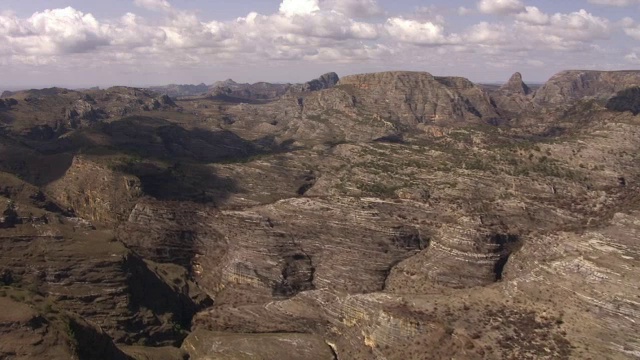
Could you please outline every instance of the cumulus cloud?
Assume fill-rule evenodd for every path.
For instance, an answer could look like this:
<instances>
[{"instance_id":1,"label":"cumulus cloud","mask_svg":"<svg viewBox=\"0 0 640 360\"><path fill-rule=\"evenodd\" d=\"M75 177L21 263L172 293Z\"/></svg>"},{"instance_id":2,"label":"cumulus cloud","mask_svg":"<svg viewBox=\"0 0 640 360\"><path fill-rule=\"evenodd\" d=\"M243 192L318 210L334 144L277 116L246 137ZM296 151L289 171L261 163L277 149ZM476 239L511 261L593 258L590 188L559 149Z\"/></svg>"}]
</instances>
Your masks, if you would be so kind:
<instances>
[{"instance_id":1,"label":"cumulus cloud","mask_svg":"<svg viewBox=\"0 0 640 360\"><path fill-rule=\"evenodd\" d=\"M478 10L483 13L488 14L494 14L503 15L515 13L522 11L525 7L521 0L481 0L478 4Z\"/></svg>"},{"instance_id":2,"label":"cumulus cloud","mask_svg":"<svg viewBox=\"0 0 640 360\"><path fill-rule=\"evenodd\" d=\"M485 22L482 22L471 27L467 32L465 37L469 42L486 45L493 45L508 42L508 29L502 24L493 24Z\"/></svg>"},{"instance_id":3,"label":"cumulus cloud","mask_svg":"<svg viewBox=\"0 0 640 360\"><path fill-rule=\"evenodd\" d=\"M0 16L0 34L4 36L4 40L14 53L21 53L25 55L53 55L71 53L87 52L108 44L109 40L105 27L100 24L92 14L85 14L70 7L62 9L46 10L42 12L37 12L27 19L19 19L15 15L9 14Z\"/></svg>"},{"instance_id":4,"label":"cumulus cloud","mask_svg":"<svg viewBox=\"0 0 640 360\"><path fill-rule=\"evenodd\" d=\"M450 42L445 35L443 26L429 21L425 22L394 17L387 20L384 26L389 35L394 39L402 42L420 45L431 45L444 44Z\"/></svg>"},{"instance_id":5,"label":"cumulus cloud","mask_svg":"<svg viewBox=\"0 0 640 360\"><path fill-rule=\"evenodd\" d=\"M570 39L581 41L588 41L598 39L605 39L609 38L611 30L610 23L608 19L596 16L583 9L579 11L566 14L557 13L551 16L550 21L550 31L555 35Z\"/></svg>"},{"instance_id":6,"label":"cumulus cloud","mask_svg":"<svg viewBox=\"0 0 640 360\"><path fill-rule=\"evenodd\" d=\"M618 23L622 26L623 30L628 36L633 38L637 40L640 40L640 24L636 24L634 20L628 17L623 19Z\"/></svg>"},{"instance_id":7,"label":"cumulus cloud","mask_svg":"<svg viewBox=\"0 0 640 360\"><path fill-rule=\"evenodd\" d=\"M550 20L550 16L534 6L527 6L524 11L517 14L515 16L517 20L527 23L539 25L543 25L548 24Z\"/></svg>"},{"instance_id":8,"label":"cumulus cloud","mask_svg":"<svg viewBox=\"0 0 640 360\"><path fill-rule=\"evenodd\" d=\"M536 7L526 7L524 11L512 15L516 20L511 29L506 30L511 35L513 44L523 48L533 48L559 50L566 50L570 51L584 49L592 45L596 41L610 39L613 29L608 19L596 16L584 10L568 13L546 14Z\"/></svg>"},{"instance_id":9,"label":"cumulus cloud","mask_svg":"<svg viewBox=\"0 0 640 360\"><path fill-rule=\"evenodd\" d=\"M284 0L280 5L279 9L280 13L288 16L301 15L307 15L320 10L319 4L319 0Z\"/></svg>"}]
</instances>

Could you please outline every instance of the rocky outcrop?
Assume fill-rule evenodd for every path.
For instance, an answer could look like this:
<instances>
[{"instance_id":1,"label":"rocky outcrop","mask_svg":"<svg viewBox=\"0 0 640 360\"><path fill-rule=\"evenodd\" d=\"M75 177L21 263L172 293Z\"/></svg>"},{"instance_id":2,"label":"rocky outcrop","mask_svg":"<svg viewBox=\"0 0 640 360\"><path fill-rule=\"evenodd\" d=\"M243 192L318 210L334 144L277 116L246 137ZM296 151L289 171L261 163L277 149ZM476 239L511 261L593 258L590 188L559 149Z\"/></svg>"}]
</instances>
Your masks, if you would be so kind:
<instances>
[{"instance_id":1,"label":"rocky outcrop","mask_svg":"<svg viewBox=\"0 0 640 360\"><path fill-rule=\"evenodd\" d=\"M517 72L512 75L512 76L507 83L500 87L500 91L514 94L527 95L531 94L531 90L523 81L521 73Z\"/></svg>"},{"instance_id":2,"label":"rocky outcrop","mask_svg":"<svg viewBox=\"0 0 640 360\"><path fill-rule=\"evenodd\" d=\"M214 261L208 256L200 255L196 257L198 272L196 278L201 284L214 284L211 274L217 274L220 264L222 268L219 288L229 288L229 293L236 290L236 284L242 284L242 292L253 289L254 293L280 297L289 297L306 290L324 288L353 293L366 293L383 289L387 274L393 265L415 254L427 246L429 240L420 236L419 228L399 227L392 217L382 215L375 205L364 202L349 204L338 199L331 202L318 199L298 198L279 201L272 206L257 207L250 211L223 213L220 218L225 220L214 227L226 237L234 240L228 242L226 253L218 262ZM218 253L216 241L203 241L199 253L207 252L212 255ZM345 217L352 219L349 223L344 222ZM354 271L345 272L349 268Z\"/></svg>"},{"instance_id":3,"label":"rocky outcrop","mask_svg":"<svg viewBox=\"0 0 640 360\"><path fill-rule=\"evenodd\" d=\"M501 114L508 119L516 117L524 112L533 108L532 97L533 91L523 82L522 75L517 71L508 81L498 89L491 92L491 98L496 107Z\"/></svg>"},{"instance_id":4,"label":"rocky outcrop","mask_svg":"<svg viewBox=\"0 0 640 360\"><path fill-rule=\"evenodd\" d=\"M419 123L453 123L467 121L477 121L499 116L492 107L488 96L483 90L463 78L437 78L428 73L408 72L388 72L382 73L346 76L339 81L339 88L352 90L355 96L358 106L388 121L406 126L414 126Z\"/></svg>"},{"instance_id":5,"label":"rocky outcrop","mask_svg":"<svg viewBox=\"0 0 640 360\"><path fill-rule=\"evenodd\" d=\"M168 95L164 94L152 100L150 105L149 106L151 110L168 109L177 107L176 103L171 99Z\"/></svg>"},{"instance_id":6,"label":"rocky outcrop","mask_svg":"<svg viewBox=\"0 0 640 360\"><path fill-rule=\"evenodd\" d=\"M534 101L537 106L554 106L566 104L580 99L589 98L602 99L606 100L617 92L632 87L640 85L640 71L564 71L555 75L534 94Z\"/></svg>"},{"instance_id":7,"label":"rocky outcrop","mask_svg":"<svg viewBox=\"0 0 640 360\"><path fill-rule=\"evenodd\" d=\"M334 87L339 81L339 77L335 72L331 72L322 75L317 79L308 82L303 85L303 91L316 91L324 89L328 89Z\"/></svg>"},{"instance_id":8,"label":"rocky outcrop","mask_svg":"<svg viewBox=\"0 0 640 360\"><path fill-rule=\"evenodd\" d=\"M177 264L191 271L195 255L204 253L205 247L209 249L207 253L212 263L221 259L226 247L226 241L212 226L213 219L218 213L210 207L192 203L167 203L148 199L144 199L136 204L125 223L118 230L118 238L129 247L145 258L160 263L170 263Z\"/></svg>"},{"instance_id":9,"label":"rocky outcrop","mask_svg":"<svg viewBox=\"0 0 640 360\"><path fill-rule=\"evenodd\" d=\"M497 234L481 230L472 231L469 223L462 225L447 225L438 230L431 242L430 251L424 252L401 263L393 269L386 283L386 289L393 292L404 293L415 291L416 287L416 279L420 277L419 284L436 283L455 288L470 287L488 285L502 279L504 267L512 254L521 246L521 241L517 235L503 234ZM421 288L418 292L426 290Z\"/></svg>"},{"instance_id":10,"label":"rocky outcrop","mask_svg":"<svg viewBox=\"0 0 640 360\"><path fill-rule=\"evenodd\" d=\"M79 215L93 222L112 225L126 219L137 198L142 195L140 180L135 177L114 171L105 166L93 162L81 156L76 156L63 177L48 185L47 190L55 200L66 207L72 209Z\"/></svg>"},{"instance_id":11,"label":"rocky outcrop","mask_svg":"<svg viewBox=\"0 0 640 360\"><path fill-rule=\"evenodd\" d=\"M100 119L101 113L99 110L95 109L93 105L88 101L84 99L78 100L69 108L65 110L65 120L68 121L68 125L72 128L76 128L82 125L96 121ZM91 102L93 100L89 98Z\"/></svg>"},{"instance_id":12,"label":"rocky outcrop","mask_svg":"<svg viewBox=\"0 0 640 360\"><path fill-rule=\"evenodd\" d=\"M307 82L303 84L297 84L292 86L289 90L290 93L294 93L307 92L317 91L331 88L338 84L339 80L339 76L334 72L330 72L322 75L317 79L312 80Z\"/></svg>"}]
</instances>

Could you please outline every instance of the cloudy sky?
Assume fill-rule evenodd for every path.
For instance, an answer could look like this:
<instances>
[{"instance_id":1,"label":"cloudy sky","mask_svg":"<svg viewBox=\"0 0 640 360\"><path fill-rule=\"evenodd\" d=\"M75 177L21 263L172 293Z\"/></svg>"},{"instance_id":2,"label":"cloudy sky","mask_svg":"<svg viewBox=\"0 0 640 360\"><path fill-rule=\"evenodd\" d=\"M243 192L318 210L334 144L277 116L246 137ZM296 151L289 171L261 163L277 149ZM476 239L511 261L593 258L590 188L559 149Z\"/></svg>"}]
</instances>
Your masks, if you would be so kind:
<instances>
[{"instance_id":1,"label":"cloudy sky","mask_svg":"<svg viewBox=\"0 0 640 360\"><path fill-rule=\"evenodd\" d=\"M461 75L480 82L505 81L514 71L520 71L529 82L541 82L562 69L640 69L640 0L288 0L121 0L99 1L73 0L0 0L0 89L55 86L72 87L122 85L142 86L171 83L211 83L217 80L295 82L307 80L329 71L336 71L339 75L388 70L418 70L440 75Z\"/></svg>"}]
</instances>

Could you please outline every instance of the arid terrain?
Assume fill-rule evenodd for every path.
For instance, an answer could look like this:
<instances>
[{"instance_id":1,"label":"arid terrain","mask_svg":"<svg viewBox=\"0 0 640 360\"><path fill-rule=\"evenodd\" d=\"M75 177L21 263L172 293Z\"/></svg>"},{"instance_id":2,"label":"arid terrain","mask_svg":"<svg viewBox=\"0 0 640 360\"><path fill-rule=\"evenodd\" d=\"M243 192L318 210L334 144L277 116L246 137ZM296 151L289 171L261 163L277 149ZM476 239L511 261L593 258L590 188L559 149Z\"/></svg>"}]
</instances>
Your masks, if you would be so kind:
<instances>
[{"instance_id":1,"label":"arid terrain","mask_svg":"<svg viewBox=\"0 0 640 360\"><path fill-rule=\"evenodd\" d=\"M438 77L425 72L386 72L339 77L333 72L303 84L239 84L229 80L212 85L169 86L150 89L119 87L78 91L56 88L3 93L0 105L0 291L0 359L246 359L317 360L386 359L640 359L640 71L564 71L537 88L527 86L518 72L501 87L480 85L458 77Z\"/></svg>"}]
</instances>

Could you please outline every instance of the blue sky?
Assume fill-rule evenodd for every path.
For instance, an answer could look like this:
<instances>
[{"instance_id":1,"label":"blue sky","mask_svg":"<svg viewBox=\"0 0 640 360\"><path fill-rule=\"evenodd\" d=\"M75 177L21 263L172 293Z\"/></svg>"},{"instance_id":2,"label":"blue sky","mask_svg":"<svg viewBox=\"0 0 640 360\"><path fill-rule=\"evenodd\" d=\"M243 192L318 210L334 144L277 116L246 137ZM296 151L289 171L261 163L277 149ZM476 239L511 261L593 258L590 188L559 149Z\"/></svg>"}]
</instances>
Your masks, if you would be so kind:
<instances>
[{"instance_id":1,"label":"blue sky","mask_svg":"<svg viewBox=\"0 0 640 360\"><path fill-rule=\"evenodd\" d=\"M418 70L440 75L460 75L479 82L505 81L514 71L520 71L529 82L543 82L555 72L566 69L635 69L640 67L640 0L439 0L427 1L405 0L240 0L236 1L174 0L122 0L100 1L72 0L2 0L0 7L0 64L4 71L0 89L54 86L72 87L122 85L142 86L170 83L208 83L227 78L243 81L297 82L313 78L326 71L336 71L339 75L388 70Z\"/></svg>"}]
</instances>

